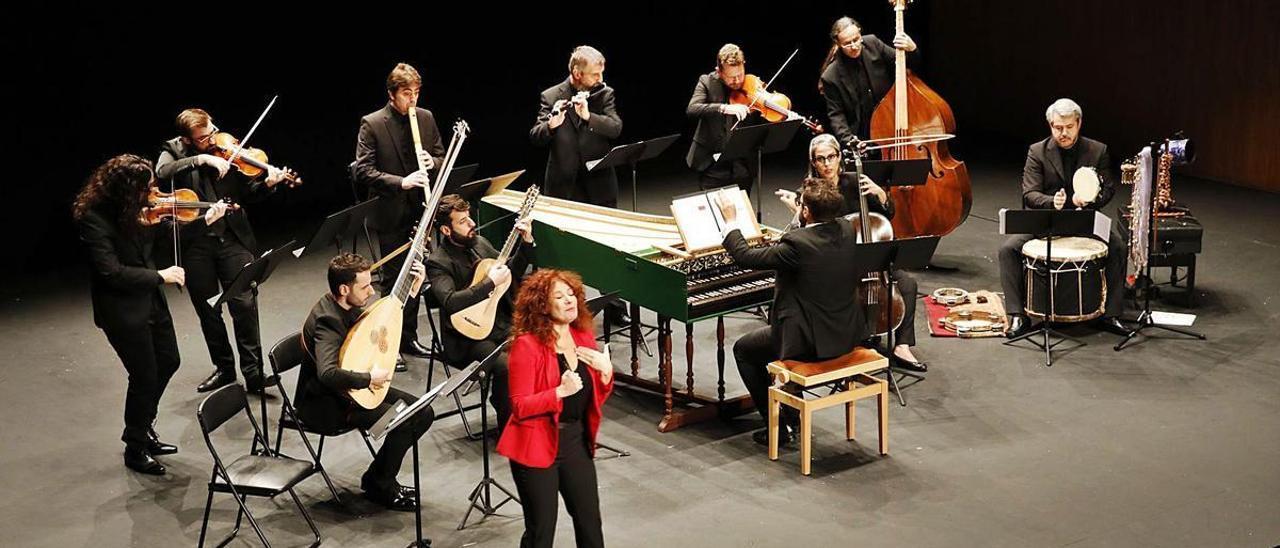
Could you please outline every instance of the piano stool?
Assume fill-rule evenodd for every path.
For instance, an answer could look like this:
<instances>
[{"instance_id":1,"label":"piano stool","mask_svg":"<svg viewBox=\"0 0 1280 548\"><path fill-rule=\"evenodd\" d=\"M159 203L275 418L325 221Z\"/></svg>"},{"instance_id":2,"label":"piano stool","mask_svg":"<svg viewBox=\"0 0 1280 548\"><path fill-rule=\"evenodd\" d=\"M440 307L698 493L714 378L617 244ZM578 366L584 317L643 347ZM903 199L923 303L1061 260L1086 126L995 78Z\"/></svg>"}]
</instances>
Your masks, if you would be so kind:
<instances>
[{"instance_id":1,"label":"piano stool","mask_svg":"<svg viewBox=\"0 0 1280 548\"><path fill-rule=\"evenodd\" d=\"M768 416L769 460L778 460L778 429L780 406L785 405L797 410L800 416L800 463L802 475L809 476L811 461L811 429L813 412L844 403L846 414L846 440L855 440L855 405L858 400L871 397L877 398L879 424L879 454L888 454L888 386L885 380L873 377L869 373L888 368L888 360L873 350L859 347L844 356L820 362L804 362L793 360L781 360L770 363L768 369L775 381L768 391ZM805 398L805 392L821 386L831 386L842 388L824 396Z\"/></svg>"}]
</instances>

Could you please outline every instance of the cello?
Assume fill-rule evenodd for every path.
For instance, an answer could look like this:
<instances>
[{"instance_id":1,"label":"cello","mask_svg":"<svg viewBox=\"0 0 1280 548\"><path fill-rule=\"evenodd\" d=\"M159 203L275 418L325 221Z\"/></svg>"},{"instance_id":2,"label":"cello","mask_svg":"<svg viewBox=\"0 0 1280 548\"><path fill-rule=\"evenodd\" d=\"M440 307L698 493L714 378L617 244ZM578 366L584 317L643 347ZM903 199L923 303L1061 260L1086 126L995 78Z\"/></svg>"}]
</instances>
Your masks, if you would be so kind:
<instances>
[{"instance_id":1,"label":"cello","mask_svg":"<svg viewBox=\"0 0 1280 548\"><path fill-rule=\"evenodd\" d=\"M897 209L892 224L897 238L931 235L943 236L951 232L967 218L972 204L972 192L965 163L951 156L945 142L939 140L923 144L899 144L882 149L882 156L884 160L931 159L931 167L927 184L914 186L893 186L889 191ZM922 137L955 133L955 120L951 108L940 96L907 70L905 52L899 48L896 52L894 86L876 108L871 119L871 141L898 139L902 141L913 136ZM895 12L897 34L904 34L904 16L907 0L890 0Z\"/></svg>"}]
</instances>

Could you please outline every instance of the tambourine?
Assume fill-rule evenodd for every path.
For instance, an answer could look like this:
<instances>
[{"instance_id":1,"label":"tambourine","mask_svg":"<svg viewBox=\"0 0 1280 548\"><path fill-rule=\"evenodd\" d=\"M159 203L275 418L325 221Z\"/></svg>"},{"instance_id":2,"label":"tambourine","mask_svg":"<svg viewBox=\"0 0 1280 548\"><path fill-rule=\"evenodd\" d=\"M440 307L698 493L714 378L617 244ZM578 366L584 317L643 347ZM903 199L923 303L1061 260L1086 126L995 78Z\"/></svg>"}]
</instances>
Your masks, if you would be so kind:
<instances>
[{"instance_id":1,"label":"tambourine","mask_svg":"<svg viewBox=\"0 0 1280 548\"><path fill-rule=\"evenodd\" d=\"M1005 321L1003 317L990 312L965 310L950 313L940 320L941 325L948 330L955 332L961 337L973 337L983 333L1002 332L1005 326Z\"/></svg>"},{"instance_id":2,"label":"tambourine","mask_svg":"<svg viewBox=\"0 0 1280 548\"><path fill-rule=\"evenodd\" d=\"M1096 170L1091 167L1081 167L1073 174L1072 185L1075 196L1084 203L1091 203L1097 198L1100 187L1100 180Z\"/></svg>"},{"instance_id":3,"label":"tambourine","mask_svg":"<svg viewBox=\"0 0 1280 548\"><path fill-rule=\"evenodd\" d=\"M931 295L935 301L945 306L950 307L966 303L969 299L969 292L959 288L945 287L935 290Z\"/></svg>"}]
</instances>

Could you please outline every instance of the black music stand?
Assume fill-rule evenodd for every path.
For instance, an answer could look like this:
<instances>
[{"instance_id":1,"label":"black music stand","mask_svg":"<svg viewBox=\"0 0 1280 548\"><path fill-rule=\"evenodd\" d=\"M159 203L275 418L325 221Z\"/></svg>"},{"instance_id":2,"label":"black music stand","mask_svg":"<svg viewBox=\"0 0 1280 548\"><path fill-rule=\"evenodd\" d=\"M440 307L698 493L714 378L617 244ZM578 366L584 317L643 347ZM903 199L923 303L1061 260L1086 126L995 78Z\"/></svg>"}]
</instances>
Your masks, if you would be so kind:
<instances>
[{"instance_id":1,"label":"black music stand","mask_svg":"<svg viewBox=\"0 0 1280 548\"><path fill-rule=\"evenodd\" d=\"M207 300L211 307L217 310L227 301L247 291L252 291L256 294L258 287L263 284L280 264L286 260L294 258L291 253L296 246L296 240L290 240L284 244L268 251L258 258L242 267L228 287L222 292Z\"/></svg>"},{"instance_id":2,"label":"black music stand","mask_svg":"<svg viewBox=\"0 0 1280 548\"><path fill-rule=\"evenodd\" d=\"M931 161L925 157L924 159L891 160L864 160L862 169L865 174L880 186L886 188L896 186L912 186L923 185L927 183L931 168Z\"/></svg>"},{"instance_id":3,"label":"black music stand","mask_svg":"<svg viewBox=\"0 0 1280 548\"><path fill-rule=\"evenodd\" d=\"M1199 340L1206 340L1206 335L1197 332L1154 323L1151 299L1154 287L1150 287L1144 293L1144 303L1143 310L1135 320L1124 320L1137 325L1120 342L1113 347L1113 351L1120 351L1138 335L1147 329L1159 329L1195 338ZM1155 249L1156 239L1157 208L1155 203L1157 192L1151 192L1152 203L1147 204L1149 210L1148 251ZM1149 144L1151 152L1150 157L1150 163L1147 167L1150 173L1158 173L1158 152L1163 148L1157 143L1153 142ZM1151 261L1148 259L1145 270L1145 276L1147 280L1151 280ZM1168 146L1169 141L1165 139L1164 146ZM1194 298L1193 294L1188 298Z\"/></svg>"},{"instance_id":4,"label":"black music stand","mask_svg":"<svg viewBox=\"0 0 1280 548\"><path fill-rule=\"evenodd\" d=\"M921 237L857 244L855 253L856 275L860 277L869 272L884 272L889 281L888 292L891 295L896 282L891 273L897 268L911 269L922 268L929 263L940 240L940 236L921 236ZM885 306L886 325L890 327L886 335L886 346L890 367L885 369L891 387L897 395L901 406L907 406L897 380L894 376L892 354L896 346L895 331L892 327L892 305ZM924 375L899 369L901 375L916 379L911 385L924 379ZM916 299L916 295L912 295L908 298Z\"/></svg>"},{"instance_id":5,"label":"black music stand","mask_svg":"<svg viewBox=\"0 0 1280 548\"><path fill-rule=\"evenodd\" d=\"M308 244L294 251L295 257L310 256L330 245L336 246L338 252L342 251L343 243L347 238L351 238L353 254L355 252L356 242L355 233L363 226L365 221L373 211L379 198L373 198L334 213L327 216L315 233L307 240ZM371 254L373 254L372 242L368 241Z\"/></svg>"},{"instance_id":6,"label":"black music stand","mask_svg":"<svg viewBox=\"0 0 1280 548\"><path fill-rule=\"evenodd\" d=\"M430 406L435 399L442 395L451 395L480 368L480 361L463 370L461 374L451 377L430 390L411 404L407 405L400 402L375 422L368 432L373 439L381 439L396 428L406 423L408 419ZM420 492L419 443L416 438L412 447L415 497L415 515L416 539L407 546L411 548L430 548L432 541L423 538L422 528Z\"/></svg>"},{"instance_id":7,"label":"black music stand","mask_svg":"<svg viewBox=\"0 0 1280 548\"><path fill-rule=\"evenodd\" d=\"M1066 340L1076 343L1076 348L1088 345L1083 341L1052 329L1052 325L1056 316L1054 280L1051 269L1053 240L1057 237L1084 235L1094 235L1104 239L1108 234L1095 234L1096 219L1101 213L1093 210L1055 209L1031 209L1015 210L1001 209L1000 214L1000 233L1008 235L1029 234L1046 240L1046 259L1041 274L1046 278L1049 310L1039 327L1002 343L1008 345L1027 339L1045 352L1046 367L1052 367L1052 348ZM1042 341L1031 340L1036 335L1042 335ZM1050 337L1059 337L1058 341L1050 342Z\"/></svg>"},{"instance_id":8,"label":"black music stand","mask_svg":"<svg viewBox=\"0 0 1280 548\"><path fill-rule=\"evenodd\" d=\"M598 314L607 306L619 300L619 291L614 291L588 300L586 303L589 311L593 317ZM621 450L597 441L595 445L597 449L603 449L614 453L613 457L606 458L615 458L626 457L631 455L629 451ZM607 316L604 320L606 333L608 333L608 321ZM638 317L633 316L633 322L639 322ZM635 313L638 315L638 306ZM605 344L609 344L606 339Z\"/></svg>"},{"instance_id":9,"label":"black music stand","mask_svg":"<svg viewBox=\"0 0 1280 548\"><path fill-rule=\"evenodd\" d=\"M465 369L459 374L449 378L446 383L457 383L454 389L475 376L479 377L481 392L481 429L483 477L469 495L469 505L467 511L457 527L457 531L465 528L472 511L479 510L481 514L480 522L491 515L495 515L500 507L513 500L518 504L522 504L518 496L497 482L491 475L488 439L487 403L489 394L490 384L488 377L490 368L488 363L501 353L511 339L507 338L489 355ZM491 487L495 487L504 493L505 497L495 505L492 502Z\"/></svg>"},{"instance_id":10,"label":"black music stand","mask_svg":"<svg viewBox=\"0 0 1280 548\"><path fill-rule=\"evenodd\" d=\"M765 123L749 126L741 126L731 131L716 162L732 165L732 161L739 159L749 160L753 159L756 163L755 193L757 222L762 222L761 194L763 193L763 179L762 162L763 154L786 150L804 120L796 119L773 123Z\"/></svg>"},{"instance_id":11,"label":"black music stand","mask_svg":"<svg viewBox=\"0 0 1280 548\"><path fill-rule=\"evenodd\" d=\"M632 184L632 201L633 211L638 211L637 166L639 162L651 159L660 155L665 151L679 138L681 134L674 134L666 136L613 147L604 157L586 162L585 166L588 172L592 173L624 165L630 165Z\"/></svg>"}]
</instances>

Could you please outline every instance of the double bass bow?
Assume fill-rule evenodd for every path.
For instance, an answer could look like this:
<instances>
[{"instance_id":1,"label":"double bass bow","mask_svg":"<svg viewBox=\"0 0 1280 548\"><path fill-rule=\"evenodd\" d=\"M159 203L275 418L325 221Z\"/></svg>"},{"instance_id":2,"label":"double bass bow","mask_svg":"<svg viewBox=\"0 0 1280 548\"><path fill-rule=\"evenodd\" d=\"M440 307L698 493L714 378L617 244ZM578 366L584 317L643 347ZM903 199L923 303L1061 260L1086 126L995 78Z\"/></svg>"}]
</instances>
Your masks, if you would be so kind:
<instances>
[{"instance_id":1,"label":"double bass bow","mask_svg":"<svg viewBox=\"0 0 1280 548\"><path fill-rule=\"evenodd\" d=\"M871 142L890 142L889 146L882 147L882 157L887 160L928 158L932 161L929 179L925 185L891 187L889 191L897 211L892 221L897 237L902 238L930 235L946 235L960 225L968 216L972 203L971 185L965 164L951 156L943 138L927 139L954 134L956 125L952 110L940 96L907 70L905 51L896 49L895 84L873 113L871 120ZM904 16L907 0L889 0L895 11L896 33L904 34ZM916 137L924 137L927 142L911 142Z\"/></svg>"}]
</instances>

